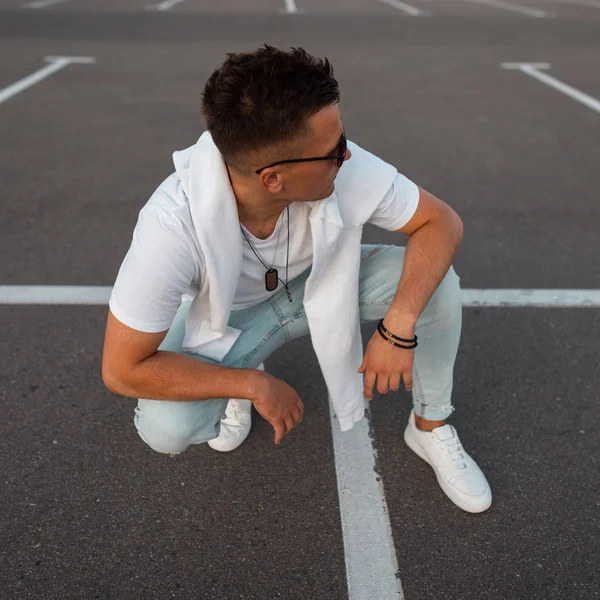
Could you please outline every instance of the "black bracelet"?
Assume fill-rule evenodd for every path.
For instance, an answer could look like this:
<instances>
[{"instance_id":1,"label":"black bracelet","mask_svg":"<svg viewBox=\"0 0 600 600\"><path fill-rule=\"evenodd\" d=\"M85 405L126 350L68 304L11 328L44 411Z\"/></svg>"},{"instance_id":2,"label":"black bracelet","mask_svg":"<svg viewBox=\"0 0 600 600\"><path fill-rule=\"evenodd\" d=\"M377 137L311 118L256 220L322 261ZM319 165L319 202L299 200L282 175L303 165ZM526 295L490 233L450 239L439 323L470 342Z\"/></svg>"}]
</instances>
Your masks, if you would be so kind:
<instances>
[{"instance_id":1,"label":"black bracelet","mask_svg":"<svg viewBox=\"0 0 600 600\"><path fill-rule=\"evenodd\" d=\"M416 348L418 344L415 338L414 343L411 345L405 345L399 344L394 341L385 335L382 330L378 327L377 330L378 332L385 341L395 346L396 347L404 349L408 349L408 350Z\"/></svg>"},{"instance_id":2,"label":"black bracelet","mask_svg":"<svg viewBox=\"0 0 600 600\"><path fill-rule=\"evenodd\" d=\"M399 337L391 333L383 324L383 318L378 323L378 328L384 333L388 336L394 339L402 342L411 344L416 343L418 339L416 335L411 339L407 339Z\"/></svg>"}]
</instances>

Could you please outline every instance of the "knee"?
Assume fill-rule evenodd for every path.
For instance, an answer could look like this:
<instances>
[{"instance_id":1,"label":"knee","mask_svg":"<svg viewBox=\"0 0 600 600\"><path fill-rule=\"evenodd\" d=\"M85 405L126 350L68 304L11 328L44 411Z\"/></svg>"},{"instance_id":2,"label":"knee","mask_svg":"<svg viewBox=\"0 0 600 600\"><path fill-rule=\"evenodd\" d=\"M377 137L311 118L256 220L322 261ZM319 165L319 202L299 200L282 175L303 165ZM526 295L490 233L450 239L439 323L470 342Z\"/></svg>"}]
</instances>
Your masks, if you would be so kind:
<instances>
[{"instance_id":1,"label":"knee","mask_svg":"<svg viewBox=\"0 0 600 600\"><path fill-rule=\"evenodd\" d=\"M197 434L190 421L183 418L166 410L152 410L147 406L138 406L135 410L134 421L138 434L143 441L154 450L160 453L175 454L185 451L189 445L196 443ZM143 401L155 403L159 401Z\"/></svg>"}]
</instances>

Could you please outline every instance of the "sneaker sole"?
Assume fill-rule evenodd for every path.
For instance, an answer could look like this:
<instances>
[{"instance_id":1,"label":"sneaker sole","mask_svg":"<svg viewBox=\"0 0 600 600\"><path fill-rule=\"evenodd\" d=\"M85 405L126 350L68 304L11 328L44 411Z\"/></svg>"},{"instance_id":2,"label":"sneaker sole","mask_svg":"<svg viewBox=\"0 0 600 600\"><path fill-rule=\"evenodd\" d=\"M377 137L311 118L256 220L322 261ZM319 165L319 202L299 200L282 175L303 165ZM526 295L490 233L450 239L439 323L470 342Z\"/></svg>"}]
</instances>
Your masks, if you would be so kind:
<instances>
[{"instance_id":1,"label":"sneaker sole","mask_svg":"<svg viewBox=\"0 0 600 600\"><path fill-rule=\"evenodd\" d=\"M417 443L413 441L409 433L409 426L404 431L404 440L407 445L413 452L427 463L433 470L439 485L442 490L451 501L464 511L472 513L478 513L483 512L489 508L491 504L491 499L484 505L478 506L474 506L470 504L465 504L462 497L458 495L454 488L450 487L440 475L436 467L430 463L428 456L423 451ZM491 491L487 485L488 492L491 496Z\"/></svg>"}]
</instances>

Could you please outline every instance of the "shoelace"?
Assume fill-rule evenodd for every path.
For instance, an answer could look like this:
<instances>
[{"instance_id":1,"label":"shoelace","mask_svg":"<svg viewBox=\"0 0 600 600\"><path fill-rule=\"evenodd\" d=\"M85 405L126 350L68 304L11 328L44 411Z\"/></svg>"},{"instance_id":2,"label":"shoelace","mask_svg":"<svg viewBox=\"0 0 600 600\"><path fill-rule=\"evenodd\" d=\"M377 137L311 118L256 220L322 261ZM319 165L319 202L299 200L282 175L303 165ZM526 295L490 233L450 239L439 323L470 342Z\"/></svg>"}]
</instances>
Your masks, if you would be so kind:
<instances>
[{"instance_id":1,"label":"shoelace","mask_svg":"<svg viewBox=\"0 0 600 600\"><path fill-rule=\"evenodd\" d=\"M232 403L227 407L226 414L226 418L231 419L238 422L242 420L248 413L243 409L241 404L237 401Z\"/></svg>"},{"instance_id":2,"label":"shoelace","mask_svg":"<svg viewBox=\"0 0 600 600\"><path fill-rule=\"evenodd\" d=\"M450 457L452 464L452 466L460 471L466 470L468 466L465 458L464 449L458 438L456 435L450 440L441 440L437 441L437 444L442 446Z\"/></svg>"}]
</instances>

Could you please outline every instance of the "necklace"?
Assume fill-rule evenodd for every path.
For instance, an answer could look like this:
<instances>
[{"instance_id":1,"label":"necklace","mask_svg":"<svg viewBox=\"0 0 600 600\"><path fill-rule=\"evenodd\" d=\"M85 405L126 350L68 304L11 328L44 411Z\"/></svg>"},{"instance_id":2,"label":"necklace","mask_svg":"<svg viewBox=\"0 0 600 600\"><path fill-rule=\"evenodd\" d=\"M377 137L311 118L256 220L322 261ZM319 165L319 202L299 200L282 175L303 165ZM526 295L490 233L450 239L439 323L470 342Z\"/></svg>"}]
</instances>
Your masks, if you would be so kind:
<instances>
[{"instance_id":1,"label":"necklace","mask_svg":"<svg viewBox=\"0 0 600 600\"><path fill-rule=\"evenodd\" d=\"M240 224L240 228L243 235L253 252L264 266L267 270L265 274L265 286L267 291L274 291L278 286L278 282L281 281L284 285L289 302L292 302L292 297L288 287L288 270L289 248L289 241L290 237L289 232L289 204L286 208L288 237L287 241L286 264L286 279L284 283L279 277L278 270L273 267L281 232L281 227L280 229L277 241L275 252L273 256L273 261L271 267L266 264L255 249Z\"/></svg>"}]
</instances>

